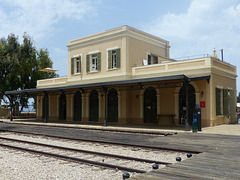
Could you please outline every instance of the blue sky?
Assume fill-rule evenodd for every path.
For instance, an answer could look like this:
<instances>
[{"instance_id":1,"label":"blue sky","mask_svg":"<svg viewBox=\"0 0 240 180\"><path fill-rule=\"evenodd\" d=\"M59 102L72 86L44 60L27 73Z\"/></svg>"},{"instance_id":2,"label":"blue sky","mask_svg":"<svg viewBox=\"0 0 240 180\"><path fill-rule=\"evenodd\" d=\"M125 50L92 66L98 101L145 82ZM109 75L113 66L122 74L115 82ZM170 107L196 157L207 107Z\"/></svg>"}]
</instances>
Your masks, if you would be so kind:
<instances>
[{"instance_id":1,"label":"blue sky","mask_svg":"<svg viewBox=\"0 0 240 180\"><path fill-rule=\"evenodd\" d=\"M224 48L224 60L238 67L240 66L240 0L172 0L170 1L162 0L69 0L0 0L0 37L6 37L11 33L17 34L20 40L24 32L27 32L33 39L37 48L48 48L51 58L54 63L53 67L58 70L60 76L67 76L67 45L68 41L124 25L128 25L143 31L153 34L169 41L171 46L170 57L174 58L205 54L211 54L215 47L220 58L220 50ZM237 82L238 86L238 90L240 90L240 83Z\"/></svg>"}]
</instances>

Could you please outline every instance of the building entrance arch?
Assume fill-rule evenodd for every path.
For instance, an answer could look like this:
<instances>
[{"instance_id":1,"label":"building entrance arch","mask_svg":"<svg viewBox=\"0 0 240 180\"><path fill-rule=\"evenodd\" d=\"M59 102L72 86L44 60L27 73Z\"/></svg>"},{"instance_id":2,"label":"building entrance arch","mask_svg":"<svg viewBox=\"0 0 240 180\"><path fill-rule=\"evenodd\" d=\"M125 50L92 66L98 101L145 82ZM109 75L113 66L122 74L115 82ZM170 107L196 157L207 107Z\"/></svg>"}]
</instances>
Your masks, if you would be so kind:
<instances>
[{"instance_id":1,"label":"building entrance arch","mask_svg":"<svg viewBox=\"0 0 240 180\"><path fill-rule=\"evenodd\" d=\"M180 120L179 118L180 124L185 124L186 114L186 88L182 86L179 92L179 114ZM193 111L195 107L196 102L195 89L191 84L189 84L188 95L189 95L188 98L188 120L190 125L192 125L193 113Z\"/></svg>"}]
</instances>

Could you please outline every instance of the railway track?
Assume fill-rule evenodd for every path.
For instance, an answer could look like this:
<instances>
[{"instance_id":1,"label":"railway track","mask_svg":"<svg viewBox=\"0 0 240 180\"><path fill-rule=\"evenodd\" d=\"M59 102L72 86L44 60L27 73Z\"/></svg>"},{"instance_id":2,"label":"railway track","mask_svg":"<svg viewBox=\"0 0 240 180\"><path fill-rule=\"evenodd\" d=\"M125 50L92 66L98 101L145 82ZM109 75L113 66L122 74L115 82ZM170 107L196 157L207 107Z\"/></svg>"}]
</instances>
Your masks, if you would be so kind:
<instances>
[{"instance_id":1,"label":"railway track","mask_svg":"<svg viewBox=\"0 0 240 180\"><path fill-rule=\"evenodd\" d=\"M60 136L50 135L35 133L23 132L11 130L4 130L4 132L18 133L23 134L35 135L39 136L43 136L53 138L57 138L61 139L70 140L86 142L97 143L113 145L129 146L138 148L153 149L158 150L162 150L176 152L188 153L197 154L202 153L202 151L193 150L181 148L176 148L166 147L159 147L147 145L140 145L118 142L107 141L97 140L88 139L80 138L69 138Z\"/></svg>"},{"instance_id":2,"label":"railway track","mask_svg":"<svg viewBox=\"0 0 240 180\"><path fill-rule=\"evenodd\" d=\"M161 165L168 165L172 164L168 162L139 158L126 156L113 154L109 153L105 153L80 149L65 147L48 144L41 143L23 140L3 137L0 137L0 146L6 148L30 153L40 155L51 157L77 163L84 163L90 165L117 170L131 172L140 173L144 173L149 171L149 167L151 167L153 163ZM141 167L137 168L128 167L129 162L133 162L132 161L136 164L135 167ZM148 169L143 167L148 166ZM144 163L144 166L141 165Z\"/></svg>"},{"instance_id":3,"label":"railway track","mask_svg":"<svg viewBox=\"0 0 240 180\"><path fill-rule=\"evenodd\" d=\"M187 159L187 153L197 154L202 152L178 148L168 148L168 144L163 143L163 147L159 147L148 145L125 143L118 143L117 141L91 140L91 135L89 139L79 138L81 136L75 136L72 138L68 136L63 137L51 133L38 132L37 130L30 133L27 131L5 130L3 129L0 134L0 147L5 149L5 151L19 154L20 151L24 152L20 158L24 157L27 152L27 158L30 153L35 155L29 157L40 159L39 165L46 162L51 164L55 163L62 167L60 163L69 164L68 166L81 166L81 172L85 173L85 168L88 173L93 168L97 177L100 177L97 175L108 172L111 174L117 174L119 178L119 173L128 172L133 176L137 174L142 174L153 170L156 164L161 168L176 162L176 157L181 156L182 160ZM84 144L97 144L100 149L95 149L94 145L92 149L85 149ZM167 153L172 155L164 157L158 155L162 153ZM145 151L145 155L140 153L137 151ZM69 142L77 146L68 145ZM111 151L116 148L118 151ZM121 152L118 153L119 146ZM128 153L129 149L133 152ZM50 141L42 141L42 139ZM47 159L40 160L45 157ZM41 166L49 166L44 164ZM13 149L13 151L9 150L7 149ZM164 136L159 138L165 138ZM57 141L52 143L51 141ZM93 176L92 172L90 176Z\"/></svg>"},{"instance_id":4,"label":"railway track","mask_svg":"<svg viewBox=\"0 0 240 180\"><path fill-rule=\"evenodd\" d=\"M144 131L131 131L131 132L127 130L121 129L103 129L91 127L92 128L83 127L65 126L52 125L50 126L42 124L20 124L23 126L36 126L52 128L56 128L73 129L91 130L97 131L112 132L126 133L133 134L139 134L156 135L167 136L171 135L175 135L178 133L176 132L161 132L155 131L157 132L150 131L152 132ZM14 124L19 125L19 123L10 122L12 123L10 124ZM0 122L2 123L9 124L6 122Z\"/></svg>"}]
</instances>

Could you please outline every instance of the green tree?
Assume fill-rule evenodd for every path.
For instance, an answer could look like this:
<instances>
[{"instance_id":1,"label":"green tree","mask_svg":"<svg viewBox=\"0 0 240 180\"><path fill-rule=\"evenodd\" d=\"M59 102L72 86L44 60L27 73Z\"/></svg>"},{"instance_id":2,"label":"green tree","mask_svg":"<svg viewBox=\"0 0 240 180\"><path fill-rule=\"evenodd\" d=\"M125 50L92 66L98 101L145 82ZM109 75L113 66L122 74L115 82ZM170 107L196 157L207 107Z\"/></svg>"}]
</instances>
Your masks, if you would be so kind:
<instances>
[{"instance_id":1,"label":"green tree","mask_svg":"<svg viewBox=\"0 0 240 180\"><path fill-rule=\"evenodd\" d=\"M49 67L52 67L53 63L49 57L49 53L47 49L41 49L38 51L34 45L32 39L25 33L23 36L23 43L21 44L19 43L18 38L14 34L10 34L6 40L4 37L0 40L0 73L2 78L0 80L0 99L6 102L12 101L17 102L23 107L27 107L28 99L31 97L28 95L22 95L13 97L9 96L4 96L6 91L18 90L22 90L26 89L35 88L37 84L37 80L49 78L58 77L57 73L51 73L41 72L38 70Z\"/></svg>"},{"instance_id":2,"label":"green tree","mask_svg":"<svg viewBox=\"0 0 240 180\"><path fill-rule=\"evenodd\" d=\"M18 58L19 48L20 46L18 42L18 38L14 35L12 34L10 35L9 35L7 39L3 38L0 41L0 72L1 76L0 81L0 96L1 100L5 100L5 96L4 95L5 91L11 90L14 89L18 89L18 88L20 85L19 79L16 73L18 71L19 63Z\"/></svg>"}]
</instances>

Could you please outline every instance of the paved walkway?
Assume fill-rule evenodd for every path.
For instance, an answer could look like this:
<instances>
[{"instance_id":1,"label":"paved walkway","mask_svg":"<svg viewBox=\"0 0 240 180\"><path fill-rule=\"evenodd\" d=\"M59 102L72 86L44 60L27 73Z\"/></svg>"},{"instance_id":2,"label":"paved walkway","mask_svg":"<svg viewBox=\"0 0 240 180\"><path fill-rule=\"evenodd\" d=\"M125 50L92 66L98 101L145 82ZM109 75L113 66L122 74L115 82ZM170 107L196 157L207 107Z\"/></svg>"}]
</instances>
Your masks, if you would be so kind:
<instances>
[{"instance_id":1,"label":"paved walkway","mask_svg":"<svg viewBox=\"0 0 240 180\"><path fill-rule=\"evenodd\" d=\"M232 124L230 125L222 125L211 127L203 128L203 129L202 133L213 134L231 135L236 135L240 136L240 124Z\"/></svg>"}]
</instances>

